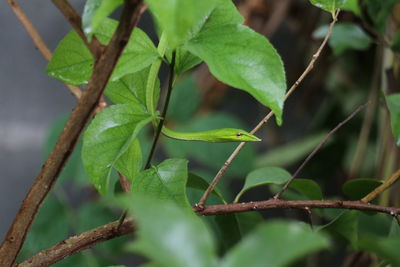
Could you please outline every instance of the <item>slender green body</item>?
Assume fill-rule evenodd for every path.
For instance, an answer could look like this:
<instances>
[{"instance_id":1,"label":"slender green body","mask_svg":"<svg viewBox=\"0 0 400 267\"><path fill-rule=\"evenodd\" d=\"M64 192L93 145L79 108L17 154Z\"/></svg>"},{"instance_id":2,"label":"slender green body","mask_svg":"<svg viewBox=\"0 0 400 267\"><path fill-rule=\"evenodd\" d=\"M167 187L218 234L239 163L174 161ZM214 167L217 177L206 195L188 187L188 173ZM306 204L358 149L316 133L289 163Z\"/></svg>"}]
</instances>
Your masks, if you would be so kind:
<instances>
[{"instance_id":1,"label":"slender green body","mask_svg":"<svg viewBox=\"0 0 400 267\"><path fill-rule=\"evenodd\" d=\"M177 132L165 127L162 128L162 133L166 136L175 139L189 141L194 141L217 142L241 142L258 141L262 140L253 135L245 131L239 129L231 128L227 128L211 130L198 132Z\"/></svg>"}]
</instances>

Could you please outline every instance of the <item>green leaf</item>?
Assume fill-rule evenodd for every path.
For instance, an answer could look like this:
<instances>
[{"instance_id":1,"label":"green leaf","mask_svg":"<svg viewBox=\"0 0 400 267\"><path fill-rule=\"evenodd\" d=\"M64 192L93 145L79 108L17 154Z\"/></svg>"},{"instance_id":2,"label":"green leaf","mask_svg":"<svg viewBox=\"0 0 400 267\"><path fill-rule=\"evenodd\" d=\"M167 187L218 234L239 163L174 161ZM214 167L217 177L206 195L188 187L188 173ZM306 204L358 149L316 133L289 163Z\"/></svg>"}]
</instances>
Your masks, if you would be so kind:
<instances>
[{"instance_id":1,"label":"green leaf","mask_svg":"<svg viewBox=\"0 0 400 267\"><path fill-rule=\"evenodd\" d=\"M386 96L386 102L390 113L390 117L392 130L393 135L396 142L397 146L400 146L400 93L396 93L398 94L394 94Z\"/></svg>"},{"instance_id":2,"label":"green leaf","mask_svg":"<svg viewBox=\"0 0 400 267\"><path fill-rule=\"evenodd\" d=\"M315 6L322 9L332 13L337 9L342 7L342 5L348 0L310 0L311 3Z\"/></svg>"},{"instance_id":3,"label":"green leaf","mask_svg":"<svg viewBox=\"0 0 400 267\"><path fill-rule=\"evenodd\" d=\"M238 245L228 252L221 262L220 266L225 267L238 267L247 266L252 267L260 266L277 267L286 266L310 253L329 247L328 240L321 234L312 231L308 225L300 223L276 221L260 225L257 229L244 238Z\"/></svg>"},{"instance_id":4,"label":"green leaf","mask_svg":"<svg viewBox=\"0 0 400 267\"><path fill-rule=\"evenodd\" d=\"M207 228L198 216L188 209L183 209L175 203L168 200L153 199L139 194L122 199L124 205L134 217L138 225L137 238L133 246L134 250L144 255L156 264L156 266L172 266L176 267L199 266L209 267L216 266L216 254L213 240Z\"/></svg>"},{"instance_id":5,"label":"green leaf","mask_svg":"<svg viewBox=\"0 0 400 267\"><path fill-rule=\"evenodd\" d=\"M396 237L390 238L383 238L374 236L370 236L361 240L358 244L359 249L377 254L381 258L386 260L393 264L396 267L400 266L400 255L399 251L400 243L400 238Z\"/></svg>"},{"instance_id":6,"label":"green leaf","mask_svg":"<svg viewBox=\"0 0 400 267\"><path fill-rule=\"evenodd\" d=\"M284 167L289 166L305 158L323 139L327 133L319 133L293 142L279 147L271 150L265 154L257 157L256 166L260 167L267 166L275 166Z\"/></svg>"},{"instance_id":7,"label":"green leaf","mask_svg":"<svg viewBox=\"0 0 400 267\"><path fill-rule=\"evenodd\" d=\"M88 0L85 5L82 17L82 26L85 33L90 38L97 29L101 22L107 17L118 7L125 2L122 0Z\"/></svg>"},{"instance_id":8,"label":"green leaf","mask_svg":"<svg viewBox=\"0 0 400 267\"><path fill-rule=\"evenodd\" d=\"M315 181L309 179L305 179L295 178L289 186L289 189L292 189L307 197L310 200L322 200L323 197L322 192L319 186Z\"/></svg>"},{"instance_id":9,"label":"green leaf","mask_svg":"<svg viewBox=\"0 0 400 267\"><path fill-rule=\"evenodd\" d=\"M123 154L117 159L114 166L117 171L121 173L127 178L131 181L134 180L140 171L142 167L143 161L140 143L138 139L134 139L133 141Z\"/></svg>"},{"instance_id":10,"label":"green leaf","mask_svg":"<svg viewBox=\"0 0 400 267\"><path fill-rule=\"evenodd\" d=\"M106 96L115 104L130 104L141 105L146 109L146 90L147 80L149 75L150 67L149 67L137 72L123 76L123 77L115 81L110 81L107 85L105 92ZM160 91L160 82L157 77L154 90L154 103L158 102Z\"/></svg>"},{"instance_id":11,"label":"green leaf","mask_svg":"<svg viewBox=\"0 0 400 267\"><path fill-rule=\"evenodd\" d=\"M174 50L168 49L166 53L166 56L169 63L171 63L172 59L172 52L174 51L176 52L175 57L175 63L174 70L177 75L183 74L185 72L189 70L197 65L201 63L202 60L188 51L182 47L178 47Z\"/></svg>"},{"instance_id":12,"label":"green leaf","mask_svg":"<svg viewBox=\"0 0 400 267\"><path fill-rule=\"evenodd\" d=\"M242 189L235 198L234 202L238 202L241 196L247 191L252 188L265 185L274 184L280 185L285 183L291 178L291 174L285 170L277 167L266 167L257 169L248 174L245 180L245 183Z\"/></svg>"},{"instance_id":13,"label":"green leaf","mask_svg":"<svg viewBox=\"0 0 400 267\"><path fill-rule=\"evenodd\" d=\"M261 103L274 111L279 125L281 121L283 105L286 88L285 74L282 61L276 51L266 38L247 27L242 25L226 25L222 26L205 28L194 38L184 45L186 49L206 62L212 74L221 81L229 85L243 90L249 93Z\"/></svg>"},{"instance_id":14,"label":"green leaf","mask_svg":"<svg viewBox=\"0 0 400 267\"><path fill-rule=\"evenodd\" d=\"M49 75L66 83L76 85L86 84L90 78L93 68L94 61L91 54L77 34L72 30L58 45L47 67L46 71ZM112 74L111 80L116 80L127 74L142 70L152 64L158 57L158 52L151 40L141 29L135 28ZM106 44L108 43L117 27L118 22L114 20L105 18L94 33L101 43Z\"/></svg>"},{"instance_id":15,"label":"green leaf","mask_svg":"<svg viewBox=\"0 0 400 267\"><path fill-rule=\"evenodd\" d=\"M137 106L129 104L121 104L108 107L96 116L88 127L84 135L82 153L83 162L88 175L99 192L105 194L110 191L109 184L110 173L116 162L130 146L139 132L146 124L152 120L152 117L141 108Z\"/></svg>"},{"instance_id":16,"label":"green leaf","mask_svg":"<svg viewBox=\"0 0 400 267\"><path fill-rule=\"evenodd\" d=\"M358 2L358 0L347 0L341 7L342 10L350 11L354 13L355 15L360 16L361 16L361 11Z\"/></svg>"},{"instance_id":17,"label":"green leaf","mask_svg":"<svg viewBox=\"0 0 400 267\"><path fill-rule=\"evenodd\" d=\"M366 196L369 193L382 184L382 182L375 179L354 179L347 182L342 186L342 190L346 196L348 196L350 200L359 200Z\"/></svg>"},{"instance_id":18,"label":"green leaf","mask_svg":"<svg viewBox=\"0 0 400 267\"><path fill-rule=\"evenodd\" d=\"M340 23L335 25L333 29L332 34L328 42L333 51L335 55L339 55L348 50L359 50L363 51L368 49L372 43L371 38L366 34L362 28L355 24L351 23ZM324 25L317 29L312 35L316 38L324 38L328 30L328 26Z\"/></svg>"},{"instance_id":19,"label":"green leaf","mask_svg":"<svg viewBox=\"0 0 400 267\"><path fill-rule=\"evenodd\" d=\"M174 49L188 40L200 29L207 17L215 6L215 1L213 0L194 1L182 0L166 0L162 1L156 0L145 0L149 5L149 7L155 18L162 32L166 33L170 49Z\"/></svg>"},{"instance_id":20,"label":"green leaf","mask_svg":"<svg viewBox=\"0 0 400 267\"><path fill-rule=\"evenodd\" d=\"M358 236L358 211L345 211L341 213L341 214L328 224L323 226L319 227L319 231L323 231L328 233L336 238L343 239L349 242L353 247L353 248L357 248Z\"/></svg>"},{"instance_id":21,"label":"green leaf","mask_svg":"<svg viewBox=\"0 0 400 267\"><path fill-rule=\"evenodd\" d=\"M164 200L172 200L179 204L179 205L191 208L186 196L186 186L188 175L187 165L189 161L181 159L168 159L156 166L142 172L134 179L132 179L132 192L135 194L139 193L159 199Z\"/></svg>"},{"instance_id":22,"label":"green leaf","mask_svg":"<svg viewBox=\"0 0 400 267\"><path fill-rule=\"evenodd\" d=\"M75 31L70 31L59 43L46 69L47 74L67 84L78 85L87 83L91 75L93 67L93 57L83 42Z\"/></svg>"},{"instance_id":23,"label":"green leaf","mask_svg":"<svg viewBox=\"0 0 400 267\"><path fill-rule=\"evenodd\" d=\"M238 144L232 143L217 143L195 142L185 142L168 138L164 140L166 152L169 157L186 158L192 158L199 162L208 166L217 172ZM174 127L177 131L186 132L194 132L207 130L221 127L244 128L243 124L235 118L230 115L222 113L214 113L211 115L199 117L181 126ZM247 144L241 151L235 161L228 170L226 174L244 175L252 169L255 155L255 149L254 144Z\"/></svg>"}]
</instances>

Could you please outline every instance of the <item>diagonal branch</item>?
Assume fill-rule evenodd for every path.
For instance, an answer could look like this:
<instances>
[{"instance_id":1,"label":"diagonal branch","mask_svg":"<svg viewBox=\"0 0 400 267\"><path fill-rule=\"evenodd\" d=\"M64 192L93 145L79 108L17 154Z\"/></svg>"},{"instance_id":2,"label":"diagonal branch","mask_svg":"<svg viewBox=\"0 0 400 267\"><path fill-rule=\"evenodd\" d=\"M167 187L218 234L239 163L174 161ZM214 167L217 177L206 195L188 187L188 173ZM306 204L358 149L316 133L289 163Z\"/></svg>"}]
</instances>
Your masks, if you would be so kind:
<instances>
[{"instance_id":1,"label":"diagonal branch","mask_svg":"<svg viewBox=\"0 0 400 267\"><path fill-rule=\"evenodd\" d=\"M95 36L93 36L92 40L93 41L89 43L86 37L82 28L82 20L80 16L70 4L67 0L51 0L54 4L69 22L72 27L80 37L91 52L96 60L100 57L102 53L104 48L102 44L97 40Z\"/></svg>"},{"instance_id":2,"label":"diagonal branch","mask_svg":"<svg viewBox=\"0 0 400 267\"><path fill-rule=\"evenodd\" d=\"M344 120L337 125L334 129L332 129L309 155L298 168L292 176L280 190L275 194L274 199L279 199L282 194L289 186L298 175L304 167L314 156L326 143L332 135L336 133L339 129L349 121L360 111L366 107L369 103L368 101L367 103L360 106L354 111Z\"/></svg>"},{"instance_id":3,"label":"diagonal branch","mask_svg":"<svg viewBox=\"0 0 400 267\"><path fill-rule=\"evenodd\" d=\"M16 0L7 0L8 3L15 15L27 32L35 45L40 52L47 61L51 60L52 54L48 47L45 43L36 29L23 10ZM70 92L77 98L81 97L81 91L78 87L66 84Z\"/></svg>"},{"instance_id":4,"label":"diagonal branch","mask_svg":"<svg viewBox=\"0 0 400 267\"><path fill-rule=\"evenodd\" d=\"M99 243L124 235L134 232L134 226L132 221L126 220L117 231L115 230L118 224L118 220L113 222L90 230L69 238L47 249L40 252L31 258L17 265L21 267L44 266L49 266L65 258L66 257L92 247Z\"/></svg>"},{"instance_id":5,"label":"diagonal branch","mask_svg":"<svg viewBox=\"0 0 400 267\"><path fill-rule=\"evenodd\" d=\"M47 195L62 169L73 149L76 142L94 110L102 94L106 84L118 59L126 45L133 29L139 19L142 0L132 0L126 1L121 19L118 27L109 44L100 58L95 64L93 74L85 91L73 111L51 154L43 166L40 172L25 198L3 242L0 247L0 266L11 266L15 261L17 255L21 248L33 220L41 204Z\"/></svg>"},{"instance_id":6,"label":"diagonal branch","mask_svg":"<svg viewBox=\"0 0 400 267\"><path fill-rule=\"evenodd\" d=\"M314 67L315 63L319 57L323 49L326 45L332 33L333 28L337 21L340 10L338 10L334 15L332 21L329 26L327 33L324 39L314 55L313 54L312 58L310 62L302 74L290 88L285 96L285 100L293 93L304 79L311 71ZM247 142L241 142L236 148L226 161L218 172L201 198L196 206L198 210L204 209L204 206L210 194L214 189L222 177L225 172ZM253 134L257 132L274 114L271 110L256 126L250 133Z\"/></svg>"},{"instance_id":7,"label":"diagonal branch","mask_svg":"<svg viewBox=\"0 0 400 267\"><path fill-rule=\"evenodd\" d=\"M275 199L271 199L264 201L252 202L218 205L206 206L203 210L195 212L200 216L206 216L226 214L257 210L280 209L292 209L309 210L319 208L350 209L355 210L374 211L398 217L400 214L400 208L382 206L369 204L359 201L342 201L338 200L332 201L317 200L305 201L290 201ZM101 242L123 235L133 232L135 229L131 220L125 220L116 231L118 220L69 238L45 250L44 250L18 265L19 267L38 266L46 266L54 263L66 257L91 247ZM195 206L193 209L196 210Z\"/></svg>"}]
</instances>

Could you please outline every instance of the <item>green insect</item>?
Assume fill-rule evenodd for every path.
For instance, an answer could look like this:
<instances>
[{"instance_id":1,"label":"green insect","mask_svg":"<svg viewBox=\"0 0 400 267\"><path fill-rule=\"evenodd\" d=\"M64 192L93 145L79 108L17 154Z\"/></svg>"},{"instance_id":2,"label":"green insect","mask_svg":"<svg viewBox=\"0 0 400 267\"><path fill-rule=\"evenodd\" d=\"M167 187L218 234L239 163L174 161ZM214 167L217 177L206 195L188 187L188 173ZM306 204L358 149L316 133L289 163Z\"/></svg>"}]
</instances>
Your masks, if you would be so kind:
<instances>
[{"instance_id":1,"label":"green insect","mask_svg":"<svg viewBox=\"0 0 400 267\"><path fill-rule=\"evenodd\" d=\"M197 132L177 132L165 127L162 128L162 133L166 136L175 139L189 141L194 141L217 142L243 142L262 141L255 136L243 130L231 128L225 128L205 131Z\"/></svg>"}]
</instances>

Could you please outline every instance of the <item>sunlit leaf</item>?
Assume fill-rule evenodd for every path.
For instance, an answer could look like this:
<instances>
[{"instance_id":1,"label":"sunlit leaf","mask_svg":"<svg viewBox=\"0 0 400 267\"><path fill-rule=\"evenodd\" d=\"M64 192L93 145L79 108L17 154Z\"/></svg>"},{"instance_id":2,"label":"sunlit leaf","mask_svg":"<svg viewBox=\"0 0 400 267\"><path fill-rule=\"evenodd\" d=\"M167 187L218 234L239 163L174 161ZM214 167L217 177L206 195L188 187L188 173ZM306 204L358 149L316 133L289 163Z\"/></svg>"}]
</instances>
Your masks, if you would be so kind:
<instances>
[{"instance_id":1,"label":"sunlit leaf","mask_svg":"<svg viewBox=\"0 0 400 267\"><path fill-rule=\"evenodd\" d=\"M107 17L118 7L123 4L124 0L88 0L85 4L84 11L82 17L82 26L85 34L89 36L89 40L91 35L95 32L97 28L103 20Z\"/></svg>"},{"instance_id":2,"label":"sunlit leaf","mask_svg":"<svg viewBox=\"0 0 400 267\"><path fill-rule=\"evenodd\" d=\"M154 166L138 174L139 175L132 180L132 192L144 194L151 197L163 200L171 200L183 206L190 207L190 205L186 197L186 184L188 175L187 164L187 160L179 159L168 159L156 166Z\"/></svg>"},{"instance_id":3,"label":"sunlit leaf","mask_svg":"<svg viewBox=\"0 0 400 267\"><path fill-rule=\"evenodd\" d=\"M76 85L86 84L90 78L93 68L94 61L91 54L83 42L75 32L71 31L58 45L47 67L46 71L49 75L66 83ZM147 67L159 57L158 52L151 40L141 29L135 28L112 74L111 80L116 80L127 74L139 71ZM99 26L95 32L96 36L101 43L107 44L111 38L117 26L117 21L106 18Z\"/></svg>"},{"instance_id":4,"label":"sunlit leaf","mask_svg":"<svg viewBox=\"0 0 400 267\"><path fill-rule=\"evenodd\" d=\"M274 111L279 124L281 120L286 84L285 75L281 59L276 51L266 38L245 26L244 25L230 25L210 27L203 30L194 38L185 44L185 48L206 62L212 74L221 81L229 85L245 91L249 93L261 103Z\"/></svg>"},{"instance_id":5,"label":"sunlit leaf","mask_svg":"<svg viewBox=\"0 0 400 267\"><path fill-rule=\"evenodd\" d=\"M147 81L149 74L150 66L140 71L130 74L124 76L114 81L110 81L107 85L105 90L105 94L113 103L118 104L130 104L141 105L146 109L146 89ZM160 82L157 77L154 90L154 103L158 102L160 91Z\"/></svg>"},{"instance_id":6,"label":"sunlit leaf","mask_svg":"<svg viewBox=\"0 0 400 267\"><path fill-rule=\"evenodd\" d=\"M337 9L342 7L342 5L348 0L310 0L311 3L317 7L332 13L333 12Z\"/></svg>"},{"instance_id":7,"label":"sunlit leaf","mask_svg":"<svg viewBox=\"0 0 400 267\"><path fill-rule=\"evenodd\" d=\"M213 0L192 1L182 0L165 0L161 1L157 0L145 0L149 5L149 7L157 22L162 31L167 34L169 46L173 49L190 39L202 26L205 20L215 6L215 1Z\"/></svg>"},{"instance_id":8,"label":"sunlit leaf","mask_svg":"<svg viewBox=\"0 0 400 267\"><path fill-rule=\"evenodd\" d=\"M152 120L152 117L139 106L128 104L112 105L97 115L88 127L84 135L83 143L82 156L85 168L91 180L100 193L105 194L109 192L109 179L112 168L116 162L130 146L143 126Z\"/></svg>"}]
</instances>

